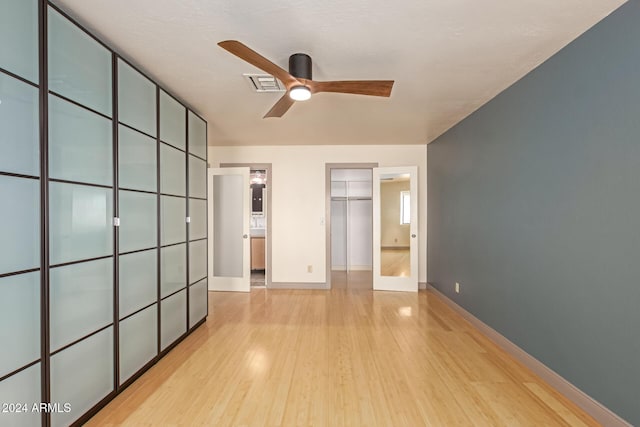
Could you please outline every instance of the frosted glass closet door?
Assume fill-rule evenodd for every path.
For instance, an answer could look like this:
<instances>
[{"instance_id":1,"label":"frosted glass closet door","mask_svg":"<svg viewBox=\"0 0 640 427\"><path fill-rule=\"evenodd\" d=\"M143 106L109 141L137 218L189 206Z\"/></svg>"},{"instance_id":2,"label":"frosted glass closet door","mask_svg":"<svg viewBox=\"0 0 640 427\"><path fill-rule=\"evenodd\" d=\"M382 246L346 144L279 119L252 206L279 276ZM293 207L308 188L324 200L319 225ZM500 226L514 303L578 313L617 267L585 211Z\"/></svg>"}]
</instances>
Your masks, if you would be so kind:
<instances>
[{"instance_id":1,"label":"frosted glass closet door","mask_svg":"<svg viewBox=\"0 0 640 427\"><path fill-rule=\"evenodd\" d=\"M26 270L39 267L40 259L39 253L40 249L40 213L39 190L40 184L39 180L0 176L0 200L11 201L11 209L0 209L0 264L0 274Z\"/></svg>"},{"instance_id":2,"label":"frosted glass closet door","mask_svg":"<svg viewBox=\"0 0 640 427\"><path fill-rule=\"evenodd\" d=\"M119 256L119 312L120 318L127 316L140 309L153 303L157 300L157 249L151 250L124 255Z\"/></svg>"},{"instance_id":3,"label":"frosted glass closet door","mask_svg":"<svg viewBox=\"0 0 640 427\"><path fill-rule=\"evenodd\" d=\"M40 362L0 382L0 402L9 403L28 402L28 412L4 412L0 414L0 419L4 425L14 427L28 427L39 426L41 422L41 415L38 411L31 412L31 404L41 401L41 377Z\"/></svg>"},{"instance_id":4,"label":"frosted glass closet door","mask_svg":"<svg viewBox=\"0 0 640 427\"><path fill-rule=\"evenodd\" d=\"M191 218L189 227L190 231L190 235L189 236L191 240L207 238L207 203L205 200L191 199L189 201L190 218Z\"/></svg>"},{"instance_id":5,"label":"frosted glass closet door","mask_svg":"<svg viewBox=\"0 0 640 427\"><path fill-rule=\"evenodd\" d=\"M160 140L182 150L186 149L186 109L176 100L164 91L160 91L160 114L161 118L160 127Z\"/></svg>"},{"instance_id":6,"label":"frosted glass closet door","mask_svg":"<svg viewBox=\"0 0 640 427\"><path fill-rule=\"evenodd\" d=\"M185 166L186 158L185 153L165 144L161 144L160 149L161 190L161 193L182 196L186 196L186 164Z\"/></svg>"},{"instance_id":7,"label":"frosted glass closet door","mask_svg":"<svg viewBox=\"0 0 640 427\"><path fill-rule=\"evenodd\" d=\"M123 383L157 355L157 305L153 305L120 322L119 338L120 362L120 374L119 383Z\"/></svg>"},{"instance_id":8,"label":"frosted glass closet door","mask_svg":"<svg viewBox=\"0 0 640 427\"><path fill-rule=\"evenodd\" d=\"M66 413L52 413L52 426L57 427L68 426L82 414L90 409L114 389L113 327L110 327L56 354L51 357L51 402L69 403L73 411Z\"/></svg>"},{"instance_id":9,"label":"frosted glass closet door","mask_svg":"<svg viewBox=\"0 0 640 427\"><path fill-rule=\"evenodd\" d=\"M54 351L113 322L113 258L97 260L58 267L50 269L51 289L50 293L51 321L50 331L51 339L51 350Z\"/></svg>"},{"instance_id":10,"label":"frosted glass closet door","mask_svg":"<svg viewBox=\"0 0 640 427\"><path fill-rule=\"evenodd\" d=\"M111 186L113 181L112 174L112 121L50 94L49 99L49 174L51 178Z\"/></svg>"},{"instance_id":11,"label":"frosted glass closet door","mask_svg":"<svg viewBox=\"0 0 640 427\"><path fill-rule=\"evenodd\" d=\"M39 176L39 114L38 89L10 76L0 73L0 98L1 102L0 125L0 171L36 176ZM0 43L4 42L0 38Z\"/></svg>"},{"instance_id":12,"label":"frosted glass closet door","mask_svg":"<svg viewBox=\"0 0 640 427\"><path fill-rule=\"evenodd\" d=\"M186 287L186 244L180 244L166 247L161 249L161 298L168 296L178 290Z\"/></svg>"},{"instance_id":13,"label":"frosted glass closet door","mask_svg":"<svg viewBox=\"0 0 640 427\"><path fill-rule=\"evenodd\" d=\"M186 290L183 290L162 301L161 304L161 349L164 350L187 331L187 317L186 307L187 303L186 294Z\"/></svg>"},{"instance_id":14,"label":"frosted glass closet door","mask_svg":"<svg viewBox=\"0 0 640 427\"><path fill-rule=\"evenodd\" d=\"M121 223L119 232L120 240L120 253L123 253L136 250L147 249L157 246L157 196L153 194L149 194L119 190L120 212Z\"/></svg>"},{"instance_id":15,"label":"frosted glass closet door","mask_svg":"<svg viewBox=\"0 0 640 427\"><path fill-rule=\"evenodd\" d=\"M190 287L189 294L189 328L193 327L198 322L204 318L207 314L207 280L203 279Z\"/></svg>"},{"instance_id":16,"label":"frosted glass closet door","mask_svg":"<svg viewBox=\"0 0 640 427\"><path fill-rule=\"evenodd\" d=\"M188 124L189 138L189 152L203 159L207 159L207 132L206 123L192 112L189 112Z\"/></svg>"},{"instance_id":17,"label":"frosted glass closet door","mask_svg":"<svg viewBox=\"0 0 640 427\"><path fill-rule=\"evenodd\" d=\"M112 113L112 80L111 53L103 46L82 30L53 9L48 8L48 29L49 89L72 100L110 117Z\"/></svg>"},{"instance_id":18,"label":"frosted glass closet door","mask_svg":"<svg viewBox=\"0 0 640 427\"><path fill-rule=\"evenodd\" d=\"M80 185L52 182L50 186L50 259L52 265L66 262L92 258L109 255L113 253L113 227L112 190L101 188Z\"/></svg>"},{"instance_id":19,"label":"frosted glass closet door","mask_svg":"<svg viewBox=\"0 0 640 427\"><path fill-rule=\"evenodd\" d=\"M139 130L151 136L156 136L156 85L122 60L118 58L118 117L120 122Z\"/></svg>"},{"instance_id":20,"label":"frosted glass closet door","mask_svg":"<svg viewBox=\"0 0 640 427\"><path fill-rule=\"evenodd\" d=\"M2 10L0 17L0 67L1 67L34 83L38 83L38 0L2 0Z\"/></svg>"},{"instance_id":21,"label":"frosted glass closet door","mask_svg":"<svg viewBox=\"0 0 640 427\"><path fill-rule=\"evenodd\" d=\"M0 377L38 360L40 356L40 272L28 273L0 278L0 338L2 336L3 348L0 352ZM0 402L15 402L14 398L9 400L0 400Z\"/></svg>"},{"instance_id":22,"label":"frosted glass closet door","mask_svg":"<svg viewBox=\"0 0 640 427\"><path fill-rule=\"evenodd\" d=\"M206 178L207 180L206 162L190 155L189 158L189 196L204 199L206 198Z\"/></svg>"},{"instance_id":23,"label":"frosted glass closet door","mask_svg":"<svg viewBox=\"0 0 640 427\"><path fill-rule=\"evenodd\" d=\"M39 359L41 355L40 344L40 281L41 275L39 271L23 272L40 268L40 180L29 178L0 175L0 275L10 274L0 279L0 378L18 370L22 370L0 381L0 403L5 404L25 403L29 405L26 413L9 411L5 406L0 414L0 424L14 426L40 425L41 414L30 411L32 402L41 402L41 376ZM40 176L39 147L39 89L2 71L0 75L0 172L36 177ZM38 47L38 0L1 0L0 5L0 68L37 85L39 78Z\"/></svg>"},{"instance_id":24,"label":"frosted glass closet door","mask_svg":"<svg viewBox=\"0 0 640 427\"><path fill-rule=\"evenodd\" d=\"M162 245L166 245L184 242L186 239L186 212L185 199L171 196L161 196L161 223L162 227L161 232L161 241Z\"/></svg>"},{"instance_id":25,"label":"frosted glass closet door","mask_svg":"<svg viewBox=\"0 0 640 427\"><path fill-rule=\"evenodd\" d=\"M194 283L202 279L207 277L207 241L205 240L194 241L189 243L189 275L191 283Z\"/></svg>"},{"instance_id":26,"label":"frosted glass closet door","mask_svg":"<svg viewBox=\"0 0 640 427\"><path fill-rule=\"evenodd\" d=\"M119 159L119 184L120 188L139 190L153 192L157 192L157 183L156 140L119 124L118 133L119 131L119 151L118 155Z\"/></svg>"}]
</instances>

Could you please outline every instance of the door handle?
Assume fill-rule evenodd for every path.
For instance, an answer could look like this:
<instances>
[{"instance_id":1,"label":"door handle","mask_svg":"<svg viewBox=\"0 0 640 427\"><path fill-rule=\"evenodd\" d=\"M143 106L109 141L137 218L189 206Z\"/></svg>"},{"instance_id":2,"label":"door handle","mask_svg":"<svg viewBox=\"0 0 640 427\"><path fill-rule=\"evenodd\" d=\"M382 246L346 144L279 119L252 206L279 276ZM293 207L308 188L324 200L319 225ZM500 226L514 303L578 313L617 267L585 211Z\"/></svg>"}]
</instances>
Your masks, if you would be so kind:
<instances>
[{"instance_id":1,"label":"door handle","mask_svg":"<svg viewBox=\"0 0 640 427\"><path fill-rule=\"evenodd\" d=\"M416 238L416 234L411 234L412 239L413 238Z\"/></svg>"},{"instance_id":2,"label":"door handle","mask_svg":"<svg viewBox=\"0 0 640 427\"><path fill-rule=\"evenodd\" d=\"M246 235L245 233L243 236L244 239L247 239L248 237L247 233Z\"/></svg>"}]
</instances>

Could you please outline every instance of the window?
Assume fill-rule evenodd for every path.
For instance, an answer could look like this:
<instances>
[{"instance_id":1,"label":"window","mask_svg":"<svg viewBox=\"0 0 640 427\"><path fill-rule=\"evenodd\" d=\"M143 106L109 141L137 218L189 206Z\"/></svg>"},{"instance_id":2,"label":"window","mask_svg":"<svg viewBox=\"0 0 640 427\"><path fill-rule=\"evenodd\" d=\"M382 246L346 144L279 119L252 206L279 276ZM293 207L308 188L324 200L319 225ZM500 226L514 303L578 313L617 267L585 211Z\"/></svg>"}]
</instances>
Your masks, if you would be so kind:
<instances>
[{"instance_id":1,"label":"window","mask_svg":"<svg viewBox=\"0 0 640 427\"><path fill-rule=\"evenodd\" d=\"M410 191L400 191L400 224L410 224L411 220L410 195Z\"/></svg>"}]
</instances>

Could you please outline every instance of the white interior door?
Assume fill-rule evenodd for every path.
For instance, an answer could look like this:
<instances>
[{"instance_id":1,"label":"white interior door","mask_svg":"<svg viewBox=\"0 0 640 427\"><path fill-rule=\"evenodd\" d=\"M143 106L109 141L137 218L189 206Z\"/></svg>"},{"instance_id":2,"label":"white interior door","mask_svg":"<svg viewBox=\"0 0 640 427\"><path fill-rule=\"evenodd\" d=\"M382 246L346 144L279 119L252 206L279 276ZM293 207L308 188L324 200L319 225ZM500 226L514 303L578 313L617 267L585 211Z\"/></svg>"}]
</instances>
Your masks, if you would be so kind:
<instances>
[{"instance_id":1,"label":"white interior door","mask_svg":"<svg viewBox=\"0 0 640 427\"><path fill-rule=\"evenodd\" d=\"M373 168L373 290L402 291L418 292L418 215L417 166L396 167Z\"/></svg>"},{"instance_id":2,"label":"white interior door","mask_svg":"<svg viewBox=\"0 0 640 427\"><path fill-rule=\"evenodd\" d=\"M220 291L233 291L250 292L250 211L251 207L250 182L250 169L246 167L235 167L233 168L208 168L209 195L208 199L209 209L208 239L209 243L208 277L209 290Z\"/></svg>"}]
</instances>

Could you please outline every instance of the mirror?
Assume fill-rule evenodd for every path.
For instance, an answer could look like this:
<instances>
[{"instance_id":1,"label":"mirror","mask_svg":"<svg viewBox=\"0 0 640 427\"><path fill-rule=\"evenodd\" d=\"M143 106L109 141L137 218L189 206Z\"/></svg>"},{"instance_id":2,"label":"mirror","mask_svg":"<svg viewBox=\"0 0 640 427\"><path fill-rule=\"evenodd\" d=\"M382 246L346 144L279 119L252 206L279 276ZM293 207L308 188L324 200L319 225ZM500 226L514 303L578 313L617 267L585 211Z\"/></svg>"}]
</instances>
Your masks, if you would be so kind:
<instances>
[{"instance_id":1,"label":"mirror","mask_svg":"<svg viewBox=\"0 0 640 427\"><path fill-rule=\"evenodd\" d=\"M399 173L395 174L380 174L380 276L407 277L411 275L410 238L411 205L410 194L410 175L406 173Z\"/></svg>"}]
</instances>

